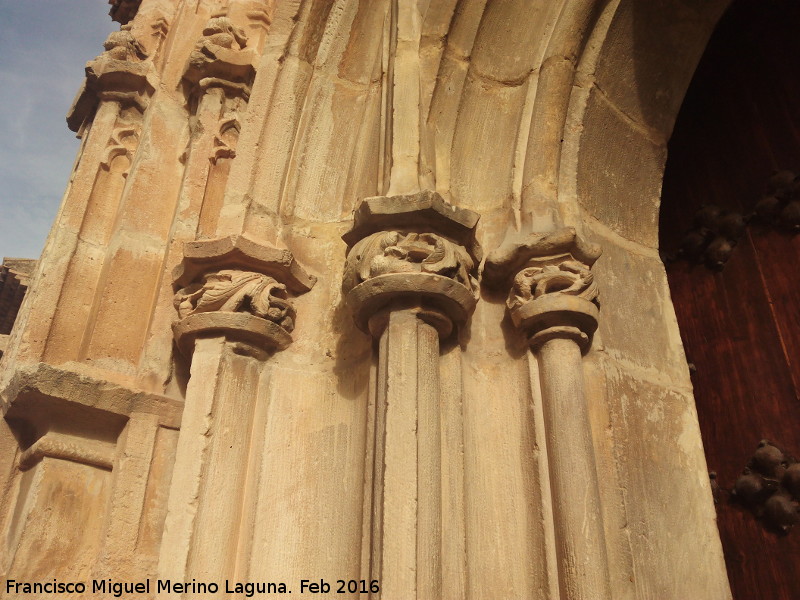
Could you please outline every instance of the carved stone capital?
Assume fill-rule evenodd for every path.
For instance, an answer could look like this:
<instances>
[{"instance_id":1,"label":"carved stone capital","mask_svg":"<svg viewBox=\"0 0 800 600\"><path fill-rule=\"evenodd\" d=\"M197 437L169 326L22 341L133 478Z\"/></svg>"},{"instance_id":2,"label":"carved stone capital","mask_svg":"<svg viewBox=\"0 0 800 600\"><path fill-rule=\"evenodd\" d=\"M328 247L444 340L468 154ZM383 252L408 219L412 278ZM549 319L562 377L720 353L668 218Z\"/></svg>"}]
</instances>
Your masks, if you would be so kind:
<instances>
[{"instance_id":1,"label":"carved stone capital","mask_svg":"<svg viewBox=\"0 0 800 600\"><path fill-rule=\"evenodd\" d=\"M190 89L190 95L201 94L207 89L213 87L220 87L233 96L242 96L247 100L255 74L256 52L247 46L248 39L243 29L239 28L227 17L216 17L209 20L203 30L202 35L189 57L183 78Z\"/></svg>"},{"instance_id":2,"label":"carved stone capital","mask_svg":"<svg viewBox=\"0 0 800 600\"><path fill-rule=\"evenodd\" d=\"M173 332L179 347L184 354L191 355L195 338L221 335L268 352L286 348L291 343L296 313L289 297L289 292L304 293L314 285L316 279L303 270L288 250L282 250L243 235L187 243L184 248L184 261L174 272L175 295L174 304L181 320L173 323Z\"/></svg>"},{"instance_id":3,"label":"carved stone capital","mask_svg":"<svg viewBox=\"0 0 800 600\"><path fill-rule=\"evenodd\" d=\"M104 43L105 52L86 64L86 78L67 116L67 122L70 129L76 132L91 113L99 100L110 100L134 106L144 111L156 87L156 77L155 70L143 47L133 35L128 26L124 26L120 31L112 32Z\"/></svg>"},{"instance_id":4,"label":"carved stone capital","mask_svg":"<svg viewBox=\"0 0 800 600\"><path fill-rule=\"evenodd\" d=\"M463 324L469 317L478 298L477 266L480 260L480 248L475 239L475 227L479 218L476 213L449 205L437 192L425 191L414 195L366 198L355 210L353 228L342 237L349 245L342 287L360 329L378 335L380 327L375 325L384 320L376 317L379 313L401 307L415 309L423 319L433 321L441 336L448 336L453 326Z\"/></svg>"},{"instance_id":5,"label":"carved stone capital","mask_svg":"<svg viewBox=\"0 0 800 600\"><path fill-rule=\"evenodd\" d=\"M598 310L598 288L590 269L601 253L599 246L583 242L570 226L545 234L534 234L524 240L505 244L487 256L482 275L482 283L490 288L509 289L507 301L508 310L514 324L528 335L532 346L537 347L550 339L559 338L574 339L584 352L588 349L592 335L597 328Z\"/></svg>"}]
</instances>

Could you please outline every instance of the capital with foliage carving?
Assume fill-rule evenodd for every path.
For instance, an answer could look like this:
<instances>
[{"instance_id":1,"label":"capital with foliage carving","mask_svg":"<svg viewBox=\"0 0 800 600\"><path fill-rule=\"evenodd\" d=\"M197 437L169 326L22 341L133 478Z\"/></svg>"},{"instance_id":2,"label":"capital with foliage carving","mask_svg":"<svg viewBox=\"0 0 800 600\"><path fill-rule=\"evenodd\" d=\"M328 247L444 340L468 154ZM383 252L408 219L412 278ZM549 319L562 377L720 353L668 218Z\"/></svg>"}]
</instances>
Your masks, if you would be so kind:
<instances>
[{"instance_id":1,"label":"capital with foliage carving","mask_svg":"<svg viewBox=\"0 0 800 600\"><path fill-rule=\"evenodd\" d=\"M105 51L93 60L87 63L85 68L86 78L67 116L67 122L70 129L76 132L85 120L90 117L99 100L108 100L117 101L124 105L133 105L143 112L156 88L156 72L142 44L138 41L130 30L130 26L126 25L119 31L112 32L103 44Z\"/></svg>"},{"instance_id":2,"label":"capital with foliage carving","mask_svg":"<svg viewBox=\"0 0 800 600\"><path fill-rule=\"evenodd\" d=\"M287 298L286 286L270 276L249 271L224 269L219 271L205 274L201 282L197 282L178 291L175 296L174 305L182 319L200 313L213 311L232 312L247 312L263 319L273 321L290 334L294 327L295 310Z\"/></svg>"},{"instance_id":3,"label":"capital with foliage carving","mask_svg":"<svg viewBox=\"0 0 800 600\"><path fill-rule=\"evenodd\" d=\"M248 39L243 29L239 28L227 17L216 17L209 20L188 59L183 78L188 88L189 95L197 95L212 87L219 87L225 89L227 93L233 96L241 96L247 101L255 74L256 52L247 46Z\"/></svg>"},{"instance_id":4,"label":"capital with foliage carving","mask_svg":"<svg viewBox=\"0 0 800 600\"><path fill-rule=\"evenodd\" d=\"M478 295L477 269L481 256L480 248L475 239L475 230L479 217L476 213L450 205L436 192L424 191L416 194L388 197L374 197L363 200L354 213L354 227L342 237L349 246L342 288L354 313L356 324L364 331L377 335L382 328L381 323L388 309L401 306L417 311L420 317L431 322L443 337L467 320L474 308Z\"/></svg>"},{"instance_id":5,"label":"capital with foliage carving","mask_svg":"<svg viewBox=\"0 0 800 600\"><path fill-rule=\"evenodd\" d=\"M192 242L185 245L183 262L177 267L173 275L176 291L174 305L180 318L173 326L173 333L181 351L188 356L192 354L195 338L222 335L236 342L267 352L284 349L291 343L296 316L290 297L310 290L316 279L303 270L288 250L279 249L244 235Z\"/></svg>"},{"instance_id":6,"label":"capital with foliage carving","mask_svg":"<svg viewBox=\"0 0 800 600\"><path fill-rule=\"evenodd\" d=\"M485 263L482 274L482 284L488 288L509 290L506 304L513 323L528 335L531 345L535 348L550 339L561 337L574 339L584 352L589 348L598 320L598 289L591 268L602 252L599 246L587 243L580 239L574 228L566 227L549 233L532 235L520 242L507 243L490 253Z\"/></svg>"}]
</instances>

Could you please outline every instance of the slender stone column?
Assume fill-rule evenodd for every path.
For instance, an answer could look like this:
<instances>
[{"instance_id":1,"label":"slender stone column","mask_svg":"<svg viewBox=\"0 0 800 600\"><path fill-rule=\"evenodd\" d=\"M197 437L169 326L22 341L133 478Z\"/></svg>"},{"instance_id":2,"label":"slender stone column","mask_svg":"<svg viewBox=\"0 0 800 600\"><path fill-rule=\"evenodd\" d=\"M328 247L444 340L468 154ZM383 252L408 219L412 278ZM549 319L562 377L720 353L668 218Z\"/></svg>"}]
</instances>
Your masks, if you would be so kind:
<instances>
[{"instance_id":1,"label":"slender stone column","mask_svg":"<svg viewBox=\"0 0 800 600\"><path fill-rule=\"evenodd\" d=\"M187 62L182 81L192 116L192 141L183 182L185 213L197 217L196 237L208 238L217 235L217 224L231 164L235 157L241 123L246 112L257 60L257 53L250 45L246 33L229 18L221 16L208 20Z\"/></svg>"},{"instance_id":2,"label":"slender stone column","mask_svg":"<svg viewBox=\"0 0 800 600\"><path fill-rule=\"evenodd\" d=\"M177 292L174 302L181 319L172 326L178 348L192 361L177 452L159 568L160 577L183 581L221 582L247 573L237 573L237 552L241 531L246 525L245 491L249 472L253 418L256 400L263 395L263 364L273 353L289 346L296 313L287 296L308 291L315 281L297 265L289 251L276 249L241 235L186 244L184 260L175 273ZM225 597L223 587L216 597Z\"/></svg>"},{"instance_id":3,"label":"slender stone column","mask_svg":"<svg viewBox=\"0 0 800 600\"><path fill-rule=\"evenodd\" d=\"M570 600L599 600L611 598L607 558L588 408L584 390L582 354L588 350L598 320L597 289L590 268L600 254L599 247L581 242L573 228L564 228L548 234L534 235L524 242L503 246L489 255L483 270L483 283L489 287L511 286L507 303L513 323L525 333L539 361L559 576L561 597Z\"/></svg>"},{"instance_id":4,"label":"slender stone column","mask_svg":"<svg viewBox=\"0 0 800 600\"><path fill-rule=\"evenodd\" d=\"M343 239L350 244L343 287L358 326L378 339L378 370L376 395L372 507L369 524L371 547L368 579L379 581L381 590L373 598L440 598L446 596L442 576L442 538L448 534L442 531L442 431L439 401L439 342L465 323L475 305L477 286L473 275L481 254L473 236L478 214L450 206L435 192L423 192L406 196L368 198L356 209L354 227Z\"/></svg>"},{"instance_id":5,"label":"slender stone column","mask_svg":"<svg viewBox=\"0 0 800 600\"><path fill-rule=\"evenodd\" d=\"M303 293L315 282L297 266L291 254L241 235L186 243L183 263L175 272L175 306L182 320L173 324L174 337L183 354L191 359L190 378L186 392L186 407L182 421L159 573L180 579L220 583L229 578L246 577L237 564L242 531L248 526L246 489L248 481L255 405L264 385L263 365L270 355L289 346L296 312L288 300L288 292ZM194 122L193 143L182 185L187 214L198 215L196 234L204 239L215 235L231 161L235 156L242 113L246 110L258 55L249 45L246 33L225 15L209 19L187 62L182 81Z\"/></svg>"}]
</instances>

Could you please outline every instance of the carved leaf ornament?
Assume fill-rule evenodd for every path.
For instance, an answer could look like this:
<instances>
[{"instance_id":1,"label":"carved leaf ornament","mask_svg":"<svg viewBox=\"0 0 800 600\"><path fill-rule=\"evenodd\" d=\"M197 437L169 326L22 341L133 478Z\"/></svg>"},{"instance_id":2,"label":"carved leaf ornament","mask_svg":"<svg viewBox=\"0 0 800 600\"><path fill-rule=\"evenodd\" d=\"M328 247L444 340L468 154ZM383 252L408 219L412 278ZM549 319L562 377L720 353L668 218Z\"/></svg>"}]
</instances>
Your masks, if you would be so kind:
<instances>
[{"instance_id":1,"label":"carved leaf ornament","mask_svg":"<svg viewBox=\"0 0 800 600\"><path fill-rule=\"evenodd\" d=\"M231 270L222 270L205 275L202 282L190 285L178 292L175 297L174 304L181 318L187 317L193 314L212 311L233 312L248 312L256 316L276 323L288 332L293 330L296 312L287 299L286 286L266 275L247 271Z\"/></svg>"}]
</instances>

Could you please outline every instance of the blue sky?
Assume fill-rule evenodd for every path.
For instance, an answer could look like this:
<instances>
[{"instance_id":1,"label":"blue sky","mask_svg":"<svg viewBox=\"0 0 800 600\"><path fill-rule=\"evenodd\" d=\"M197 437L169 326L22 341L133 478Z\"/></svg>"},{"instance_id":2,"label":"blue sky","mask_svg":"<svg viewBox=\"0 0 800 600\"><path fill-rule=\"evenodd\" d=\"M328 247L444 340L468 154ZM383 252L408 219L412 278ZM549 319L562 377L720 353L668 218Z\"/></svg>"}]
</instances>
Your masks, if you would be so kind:
<instances>
[{"instance_id":1,"label":"blue sky","mask_svg":"<svg viewBox=\"0 0 800 600\"><path fill-rule=\"evenodd\" d=\"M66 125L65 116L83 79L85 63L100 54L105 37L119 26L108 17L108 0L0 0L0 257L38 257L60 204L78 147L78 141Z\"/></svg>"}]
</instances>

